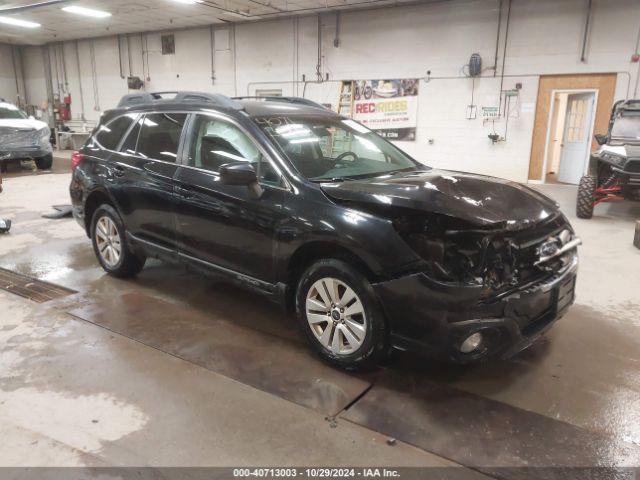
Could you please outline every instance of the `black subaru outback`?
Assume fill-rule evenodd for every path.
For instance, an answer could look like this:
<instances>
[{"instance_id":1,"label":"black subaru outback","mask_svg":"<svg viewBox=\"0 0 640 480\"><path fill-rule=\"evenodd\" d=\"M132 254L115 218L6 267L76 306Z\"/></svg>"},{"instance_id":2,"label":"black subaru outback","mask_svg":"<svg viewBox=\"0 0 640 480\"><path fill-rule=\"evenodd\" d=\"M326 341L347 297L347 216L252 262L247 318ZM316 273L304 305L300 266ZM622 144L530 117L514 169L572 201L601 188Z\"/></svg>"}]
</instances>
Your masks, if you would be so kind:
<instances>
[{"instance_id":1,"label":"black subaru outback","mask_svg":"<svg viewBox=\"0 0 640 480\"><path fill-rule=\"evenodd\" d=\"M522 185L497 178L433 169L421 164L361 124L302 99L247 100L194 92L177 92L169 98L162 94L137 94L124 97L118 108L105 113L89 142L73 156L73 177L70 189L75 217L91 239L99 263L112 275L129 278L141 270L147 257L156 257L227 277L294 310L312 346L327 360L346 369L373 365L394 348L419 350L461 363L493 356L508 357L527 347L561 317L573 301L579 240L554 201Z\"/></svg>"}]
</instances>

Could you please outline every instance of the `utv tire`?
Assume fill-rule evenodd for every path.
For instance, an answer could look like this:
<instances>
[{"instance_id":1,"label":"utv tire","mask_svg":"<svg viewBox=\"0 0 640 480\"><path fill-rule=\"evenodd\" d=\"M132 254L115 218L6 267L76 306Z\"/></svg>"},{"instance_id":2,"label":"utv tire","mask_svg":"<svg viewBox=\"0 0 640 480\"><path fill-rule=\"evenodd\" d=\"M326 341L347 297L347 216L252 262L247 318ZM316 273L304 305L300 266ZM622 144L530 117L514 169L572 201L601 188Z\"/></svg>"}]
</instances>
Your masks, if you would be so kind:
<instances>
[{"instance_id":1,"label":"utv tire","mask_svg":"<svg viewBox=\"0 0 640 480\"><path fill-rule=\"evenodd\" d=\"M579 183L577 199L577 207L576 209L577 217L583 219L590 219L593 215L595 196L596 184L596 180L594 176L590 175L584 175L581 179Z\"/></svg>"},{"instance_id":2,"label":"utv tire","mask_svg":"<svg viewBox=\"0 0 640 480\"><path fill-rule=\"evenodd\" d=\"M106 272L118 278L129 278L134 276L144 268L145 259L135 255L129 248L127 244L124 225L119 215L112 206L105 204L97 208L92 219L90 232L94 251L99 262Z\"/></svg>"},{"instance_id":3,"label":"utv tire","mask_svg":"<svg viewBox=\"0 0 640 480\"><path fill-rule=\"evenodd\" d=\"M52 168L53 161L53 157L51 153L42 157L34 159L38 170L48 170Z\"/></svg>"},{"instance_id":4,"label":"utv tire","mask_svg":"<svg viewBox=\"0 0 640 480\"><path fill-rule=\"evenodd\" d=\"M296 295L296 312L299 323L313 348L324 360L333 365L348 370L367 370L374 367L388 356L390 350L385 319L373 288L365 276L345 261L334 259L324 259L313 264L303 274L298 285ZM328 287L321 292L322 287Z\"/></svg>"}]
</instances>

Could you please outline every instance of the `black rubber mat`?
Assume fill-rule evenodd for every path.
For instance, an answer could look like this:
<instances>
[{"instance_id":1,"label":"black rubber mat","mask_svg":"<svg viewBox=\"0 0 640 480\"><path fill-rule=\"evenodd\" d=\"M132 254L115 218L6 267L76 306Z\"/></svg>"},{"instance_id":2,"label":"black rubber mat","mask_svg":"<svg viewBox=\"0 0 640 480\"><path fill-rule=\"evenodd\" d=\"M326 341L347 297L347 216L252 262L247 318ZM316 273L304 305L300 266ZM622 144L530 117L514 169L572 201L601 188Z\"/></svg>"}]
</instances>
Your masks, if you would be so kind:
<instances>
[{"instance_id":1,"label":"black rubber mat","mask_svg":"<svg viewBox=\"0 0 640 480\"><path fill-rule=\"evenodd\" d=\"M76 291L40 280L8 270L0 268L0 289L4 290L39 303L43 303L58 298L76 293Z\"/></svg>"}]
</instances>

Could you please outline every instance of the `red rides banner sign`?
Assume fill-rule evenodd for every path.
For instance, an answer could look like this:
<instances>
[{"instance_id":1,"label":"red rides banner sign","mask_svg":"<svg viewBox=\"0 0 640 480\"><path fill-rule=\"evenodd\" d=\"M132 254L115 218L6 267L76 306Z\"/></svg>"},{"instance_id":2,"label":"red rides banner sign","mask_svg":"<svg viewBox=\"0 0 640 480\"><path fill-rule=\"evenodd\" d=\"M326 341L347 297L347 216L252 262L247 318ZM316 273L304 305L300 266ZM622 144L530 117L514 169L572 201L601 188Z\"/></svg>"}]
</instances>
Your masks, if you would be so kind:
<instances>
[{"instance_id":1,"label":"red rides banner sign","mask_svg":"<svg viewBox=\"0 0 640 480\"><path fill-rule=\"evenodd\" d=\"M416 137L419 79L398 79L396 80L380 80L358 81L352 82L355 87L352 117L356 120L389 140L404 141L414 141Z\"/></svg>"}]
</instances>

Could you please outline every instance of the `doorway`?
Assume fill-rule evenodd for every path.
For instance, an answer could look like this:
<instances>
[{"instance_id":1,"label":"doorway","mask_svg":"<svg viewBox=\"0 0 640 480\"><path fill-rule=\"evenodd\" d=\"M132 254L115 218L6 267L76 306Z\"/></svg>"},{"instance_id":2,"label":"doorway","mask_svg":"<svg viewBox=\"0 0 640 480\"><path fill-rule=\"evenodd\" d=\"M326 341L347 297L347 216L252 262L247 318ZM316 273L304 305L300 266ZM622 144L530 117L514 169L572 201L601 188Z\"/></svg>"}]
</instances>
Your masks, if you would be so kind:
<instances>
[{"instance_id":1,"label":"doorway","mask_svg":"<svg viewBox=\"0 0 640 480\"><path fill-rule=\"evenodd\" d=\"M595 117L595 106L597 102L597 91L571 90L566 91L554 90L552 94L552 104L550 110L550 118L544 163L544 183L577 184L587 168Z\"/></svg>"},{"instance_id":2,"label":"doorway","mask_svg":"<svg viewBox=\"0 0 640 480\"><path fill-rule=\"evenodd\" d=\"M529 167L529 181L535 183L545 182L548 171L546 163L549 150L549 137L554 112L564 112L566 118L566 111L559 107L554 110L555 94L560 93L574 94L583 93L597 93L594 99L593 114L595 119L592 133L604 133L607 129L618 75L614 73L594 73L592 74L558 75L541 75L539 82ZM599 147L593 140L589 146L592 151ZM559 156L555 173L557 177L559 173L560 157ZM564 138L564 131L562 130L562 138Z\"/></svg>"}]
</instances>

